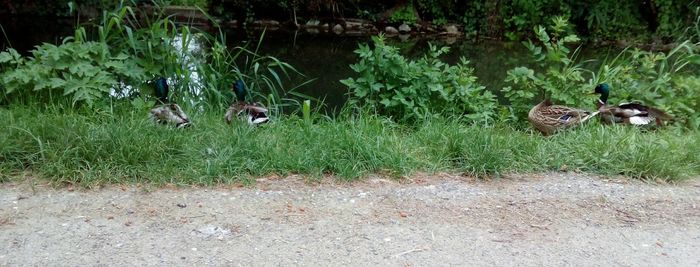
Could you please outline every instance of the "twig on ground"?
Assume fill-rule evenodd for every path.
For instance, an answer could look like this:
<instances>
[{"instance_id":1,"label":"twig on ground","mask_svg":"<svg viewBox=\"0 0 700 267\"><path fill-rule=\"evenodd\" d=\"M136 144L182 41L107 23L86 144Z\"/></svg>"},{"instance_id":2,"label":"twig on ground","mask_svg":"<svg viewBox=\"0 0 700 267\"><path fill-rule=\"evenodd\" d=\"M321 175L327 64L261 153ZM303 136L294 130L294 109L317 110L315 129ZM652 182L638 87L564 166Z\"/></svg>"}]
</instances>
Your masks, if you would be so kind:
<instances>
[{"instance_id":1,"label":"twig on ground","mask_svg":"<svg viewBox=\"0 0 700 267\"><path fill-rule=\"evenodd\" d=\"M531 227L542 229L548 229L547 227L552 224L551 220L550 222L543 224L537 225L539 224L530 224Z\"/></svg>"},{"instance_id":2,"label":"twig on ground","mask_svg":"<svg viewBox=\"0 0 700 267\"><path fill-rule=\"evenodd\" d=\"M424 251L429 249L426 247L423 248L416 248L406 251L393 255L393 257L397 258L398 257L403 256L403 255L415 252L419 252Z\"/></svg>"}]
</instances>

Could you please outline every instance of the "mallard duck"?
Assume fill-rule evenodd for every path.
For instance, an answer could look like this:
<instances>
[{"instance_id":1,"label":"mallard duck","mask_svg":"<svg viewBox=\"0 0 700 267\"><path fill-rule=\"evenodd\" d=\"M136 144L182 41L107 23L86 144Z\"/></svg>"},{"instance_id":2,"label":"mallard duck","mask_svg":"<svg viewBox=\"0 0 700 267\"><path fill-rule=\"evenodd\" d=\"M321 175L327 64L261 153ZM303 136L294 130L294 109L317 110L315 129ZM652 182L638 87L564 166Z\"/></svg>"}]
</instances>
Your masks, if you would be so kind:
<instances>
[{"instance_id":1,"label":"mallard duck","mask_svg":"<svg viewBox=\"0 0 700 267\"><path fill-rule=\"evenodd\" d=\"M595 116L599 112L591 112L559 105L553 105L549 99L546 99L531 109L528 114L528 120L533 126L545 135L549 135L554 133L559 130L565 129L584 122L589 119Z\"/></svg>"},{"instance_id":2,"label":"mallard duck","mask_svg":"<svg viewBox=\"0 0 700 267\"><path fill-rule=\"evenodd\" d=\"M187 116L177 104L168 100L169 88L166 78L160 77L155 82L155 96L158 98L154 106L150 111L150 116L153 121L163 124L169 124L174 125L178 128L183 128L191 125L190 121Z\"/></svg>"},{"instance_id":3,"label":"mallard duck","mask_svg":"<svg viewBox=\"0 0 700 267\"><path fill-rule=\"evenodd\" d=\"M600 98L597 102L597 108L601 115L601 118L604 123L619 123L637 125L648 125L653 122L658 126L663 126L663 121L672 119L672 117L663 111L658 109L637 103L622 103L616 106L608 105L607 102L610 91L610 87L607 83L603 83L596 86L594 92L596 94L600 94Z\"/></svg>"},{"instance_id":4,"label":"mallard duck","mask_svg":"<svg viewBox=\"0 0 700 267\"><path fill-rule=\"evenodd\" d=\"M232 85L232 90L234 93L237 100L232 103L225 114L225 121L230 124L234 117L238 117L250 125L257 125L265 123L269 121L269 117L267 115L268 110L260 103L249 103L245 101L247 91L242 80L238 80Z\"/></svg>"}]
</instances>

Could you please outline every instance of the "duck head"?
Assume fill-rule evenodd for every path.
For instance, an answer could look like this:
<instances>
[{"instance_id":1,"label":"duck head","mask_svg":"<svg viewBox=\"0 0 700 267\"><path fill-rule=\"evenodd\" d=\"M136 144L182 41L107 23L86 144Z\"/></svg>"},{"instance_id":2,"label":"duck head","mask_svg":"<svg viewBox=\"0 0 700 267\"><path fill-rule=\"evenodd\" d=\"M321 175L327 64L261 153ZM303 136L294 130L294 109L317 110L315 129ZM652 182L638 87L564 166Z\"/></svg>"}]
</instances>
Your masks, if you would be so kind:
<instances>
[{"instance_id":1,"label":"duck head","mask_svg":"<svg viewBox=\"0 0 700 267\"><path fill-rule=\"evenodd\" d=\"M239 79L233 84L232 89L232 90L235 94L238 101L245 102L245 97L247 93L246 90L245 85L243 81Z\"/></svg>"},{"instance_id":2,"label":"duck head","mask_svg":"<svg viewBox=\"0 0 700 267\"><path fill-rule=\"evenodd\" d=\"M608 99L610 90L610 86L606 83L601 83L596 86L594 92L596 94L600 94L599 103L599 104L604 105L606 104Z\"/></svg>"},{"instance_id":3,"label":"duck head","mask_svg":"<svg viewBox=\"0 0 700 267\"><path fill-rule=\"evenodd\" d=\"M155 82L155 94L158 99L158 101L164 104L168 102L167 99L169 92L169 87L165 78L161 77L159 77Z\"/></svg>"}]
</instances>

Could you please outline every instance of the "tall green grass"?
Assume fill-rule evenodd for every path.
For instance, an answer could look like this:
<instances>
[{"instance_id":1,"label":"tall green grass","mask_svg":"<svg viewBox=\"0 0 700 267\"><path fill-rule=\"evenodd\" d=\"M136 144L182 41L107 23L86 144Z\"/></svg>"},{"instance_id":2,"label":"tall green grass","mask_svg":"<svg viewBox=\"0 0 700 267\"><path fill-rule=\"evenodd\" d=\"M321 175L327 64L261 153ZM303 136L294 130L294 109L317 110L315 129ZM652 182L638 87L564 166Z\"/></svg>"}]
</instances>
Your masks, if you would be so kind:
<instances>
[{"instance_id":1,"label":"tall green grass","mask_svg":"<svg viewBox=\"0 0 700 267\"><path fill-rule=\"evenodd\" d=\"M700 174L700 133L668 130L649 132L630 127L609 127L593 124L550 137L544 137L536 133L514 130L506 126L482 128L448 120L433 120L414 126L401 125L384 118L369 115L319 119L313 124L300 118L290 117L256 128L239 125L230 126L223 123L221 114L207 112L191 115L195 127L180 130L154 125L141 112L121 113L126 115L81 115L77 113L54 113L17 106L0 110L0 163L1 179L8 179L21 172L28 171L56 182L90 186L107 183L146 183L205 184L247 182L253 177L275 174L301 174L314 178L331 175L350 181L376 172L397 177L418 171L433 172L442 171L459 172L478 177L491 177L506 173L554 171L564 169L609 175L621 174L644 179L680 180Z\"/></svg>"}]
</instances>

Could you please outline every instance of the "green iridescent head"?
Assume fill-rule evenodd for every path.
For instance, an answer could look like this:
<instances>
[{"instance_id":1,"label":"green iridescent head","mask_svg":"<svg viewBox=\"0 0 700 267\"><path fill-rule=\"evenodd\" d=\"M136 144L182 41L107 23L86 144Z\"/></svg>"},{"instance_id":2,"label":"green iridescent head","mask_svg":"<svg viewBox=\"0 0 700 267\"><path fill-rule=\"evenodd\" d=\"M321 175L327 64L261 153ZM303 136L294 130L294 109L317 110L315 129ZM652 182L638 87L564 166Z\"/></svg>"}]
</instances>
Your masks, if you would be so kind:
<instances>
[{"instance_id":1,"label":"green iridescent head","mask_svg":"<svg viewBox=\"0 0 700 267\"><path fill-rule=\"evenodd\" d=\"M160 77L156 80L155 85L155 94L159 101L163 103L167 103L167 99L169 92L169 87L165 78L161 77Z\"/></svg>"},{"instance_id":2,"label":"green iridescent head","mask_svg":"<svg viewBox=\"0 0 700 267\"><path fill-rule=\"evenodd\" d=\"M599 94L600 94L600 100L603 104L607 103L610 91L610 86L606 83L601 83L596 86L595 89L594 93Z\"/></svg>"}]
</instances>

